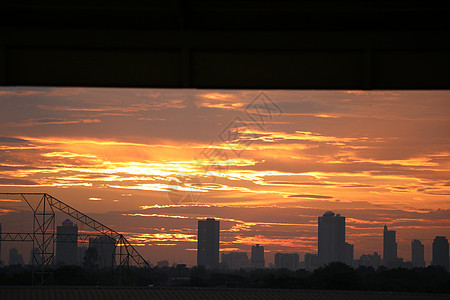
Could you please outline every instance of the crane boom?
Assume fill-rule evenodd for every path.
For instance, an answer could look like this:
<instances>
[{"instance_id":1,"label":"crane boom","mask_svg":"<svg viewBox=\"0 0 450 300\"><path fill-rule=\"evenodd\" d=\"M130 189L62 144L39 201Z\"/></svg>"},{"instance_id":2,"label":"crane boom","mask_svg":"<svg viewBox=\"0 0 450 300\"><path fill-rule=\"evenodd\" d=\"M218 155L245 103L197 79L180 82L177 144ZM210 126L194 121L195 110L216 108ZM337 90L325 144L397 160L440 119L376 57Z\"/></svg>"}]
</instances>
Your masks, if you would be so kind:
<instances>
[{"instance_id":1,"label":"crane boom","mask_svg":"<svg viewBox=\"0 0 450 300\"><path fill-rule=\"evenodd\" d=\"M119 258L118 266L121 266L127 264L131 261L141 268L150 267L148 263L124 236L107 226L65 203L46 193L0 193L0 195L12 195L21 196L27 203L35 213L38 208L34 209L25 196L29 195L42 195L42 199L47 202L48 205L54 209L58 210L98 232L116 241L116 247L124 247L125 252L116 253Z\"/></svg>"}]
</instances>

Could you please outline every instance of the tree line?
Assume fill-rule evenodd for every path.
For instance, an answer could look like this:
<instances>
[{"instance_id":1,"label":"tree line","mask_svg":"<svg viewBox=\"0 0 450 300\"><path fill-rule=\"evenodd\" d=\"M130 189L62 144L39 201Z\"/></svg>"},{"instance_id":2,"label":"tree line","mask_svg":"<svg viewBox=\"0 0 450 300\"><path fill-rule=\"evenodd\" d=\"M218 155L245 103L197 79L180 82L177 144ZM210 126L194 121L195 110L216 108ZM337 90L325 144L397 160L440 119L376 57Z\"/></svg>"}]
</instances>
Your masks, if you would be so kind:
<instances>
[{"instance_id":1,"label":"tree line","mask_svg":"<svg viewBox=\"0 0 450 300\"><path fill-rule=\"evenodd\" d=\"M54 272L54 285L77 286L114 286L119 284L127 286L182 287L232 288L298 289L382 291L407 292L450 293L450 273L441 267L432 266L425 268L404 269L406 268L387 269L382 266L376 270L370 267L361 267L354 269L342 263L333 263L310 272L302 269L295 271L285 269L227 270L208 270L202 267L187 268L184 264L172 267L141 269L133 267L118 269L103 269L98 267L64 266L56 268ZM31 267L12 266L5 266L0 269L0 285L31 285Z\"/></svg>"}]
</instances>

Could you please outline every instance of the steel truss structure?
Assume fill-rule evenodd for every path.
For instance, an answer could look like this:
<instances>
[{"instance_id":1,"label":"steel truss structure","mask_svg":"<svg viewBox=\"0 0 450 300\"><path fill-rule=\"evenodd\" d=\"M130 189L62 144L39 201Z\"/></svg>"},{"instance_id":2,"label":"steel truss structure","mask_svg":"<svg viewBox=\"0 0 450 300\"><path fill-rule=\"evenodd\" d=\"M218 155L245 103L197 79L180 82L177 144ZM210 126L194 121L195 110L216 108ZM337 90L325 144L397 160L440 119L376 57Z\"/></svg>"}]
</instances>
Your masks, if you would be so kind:
<instances>
[{"instance_id":1,"label":"steel truss structure","mask_svg":"<svg viewBox=\"0 0 450 300\"><path fill-rule=\"evenodd\" d=\"M78 243L88 243L91 238L97 238L104 235L94 234L58 234L57 237L56 242L73 242L76 237ZM0 241L6 242L11 241L33 242L33 233L21 233L23 232L17 233L8 232L6 233L1 233L0 237ZM107 242L99 241L99 243L105 243Z\"/></svg>"},{"instance_id":2,"label":"steel truss structure","mask_svg":"<svg viewBox=\"0 0 450 300\"><path fill-rule=\"evenodd\" d=\"M54 264L56 235L55 224L55 211L60 211L92 229L101 235L115 241L115 250L112 258L113 264L119 271L119 285L121 280L121 276L120 272L123 267L128 267L133 263L141 268L150 268L149 264L129 242L123 235L70 206L50 195L46 193L0 193L4 197L20 197L30 208L33 212L33 229L32 233L2 233L0 237L1 241L33 241L33 249L32 266L33 273L32 284L47 285L52 284ZM80 234L76 236L80 242L86 242L94 236L99 236L99 234ZM58 235L58 241L73 240L74 235L66 234L64 235ZM39 197L36 206L27 198L27 196Z\"/></svg>"}]
</instances>

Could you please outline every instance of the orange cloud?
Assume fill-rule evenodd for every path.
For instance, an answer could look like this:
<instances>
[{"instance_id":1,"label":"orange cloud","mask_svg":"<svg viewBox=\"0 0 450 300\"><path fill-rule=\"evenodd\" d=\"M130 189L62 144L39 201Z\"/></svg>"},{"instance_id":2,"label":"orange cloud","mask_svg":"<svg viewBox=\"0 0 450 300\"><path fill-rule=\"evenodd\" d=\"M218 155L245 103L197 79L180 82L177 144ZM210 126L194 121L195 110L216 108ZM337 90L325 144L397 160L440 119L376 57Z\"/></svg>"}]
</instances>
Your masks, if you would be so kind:
<instances>
[{"instance_id":1,"label":"orange cloud","mask_svg":"<svg viewBox=\"0 0 450 300\"><path fill-rule=\"evenodd\" d=\"M234 109L232 110L238 109L244 107L245 103L239 101L237 97L233 94L217 93L209 93L205 94L198 95L202 99L196 102L198 107L218 108L221 109Z\"/></svg>"},{"instance_id":2,"label":"orange cloud","mask_svg":"<svg viewBox=\"0 0 450 300\"><path fill-rule=\"evenodd\" d=\"M39 94L43 94L43 92L39 91L34 91L28 90L22 91L4 90L2 91L0 91L0 96L5 96L3 95L10 96L31 96Z\"/></svg>"}]
</instances>

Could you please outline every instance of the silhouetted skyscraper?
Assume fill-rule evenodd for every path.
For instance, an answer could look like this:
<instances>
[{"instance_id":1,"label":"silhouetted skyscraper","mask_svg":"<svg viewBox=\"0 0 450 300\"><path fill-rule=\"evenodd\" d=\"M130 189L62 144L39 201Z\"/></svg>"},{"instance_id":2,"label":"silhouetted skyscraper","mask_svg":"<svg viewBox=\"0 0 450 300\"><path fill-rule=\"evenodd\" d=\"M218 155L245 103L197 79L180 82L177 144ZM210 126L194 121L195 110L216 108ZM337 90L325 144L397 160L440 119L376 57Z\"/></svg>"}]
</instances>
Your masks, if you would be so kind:
<instances>
[{"instance_id":1,"label":"silhouetted skyscraper","mask_svg":"<svg viewBox=\"0 0 450 300\"><path fill-rule=\"evenodd\" d=\"M74 225L68 218L62 224L62 226L57 226L56 243L56 249L55 260L57 264L74 265L78 264L78 251L77 247L78 235L78 229L77 225Z\"/></svg>"},{"instance_id":2,"label":"silhouetted skyscraper","mask_svg":"<svg viewBox=\"0 0 450 300\"><path fill-rule=\"evenodd\" d=\"M449 270L449 243L445 236L436 236L433 242L432 249L432 265L437 266L442 266Z\"/></svg>"},{"instance_id":3,"label":"silhouetted skyscraper","mask_svg":"<svg viewBox=\"0 0 450 300\"><path fill-rule=\"evenodd\" d=\"M284 268L295 271L295 270L299 269L299 255L296 253L276 253L274 258L275 262L275 268L279 269Z\"/></svg>"},{"instance_id":4,"label":"silhouetted skyscraper","mask_svg":"<svg viewBox=\"0 0 450 300\"><path fill-rule=\"evenodd\" d=\"M387 226L385 224L383 234L383 264L386 266L391 266L397 263L397 250L396 235L396 231L392 230L388 230Z\"/></svg>"},{"instance_id":5,"label":"silhouetted skyscraper","mask_svg":"<svg viewBox=\"0 0 450 300\"><path fill-rule=\"evenodd\" d=\"M255 268L265 268L264 248L264 247L257 244L256 246L252 246L251 259L251 266Z\"/></svg>"},{"instance_id":6,"label":"silhouetted skyscraper","mask_svg":"<svg viewBox=\"0 0 450 300\"><path fill-rule=\"evenodd\" d=\"M333 212L329 211L323 214L323 216L318 218L318 251L319 265L324 265L333 262L337 261L341 262L345 262L345 217L340 216L340 214L335 215Z\"/></svg>"},{"instance_id":7,"label":"silhouetted skyscraper","mask_svg":"<svg viewBox=\"0 0 450 300\"><path fill-rule=\"evenodd\" d=\"M204 266L205 268L212 269L218 268L219 262L219 248L220 226L220 222L212 218L207 219L198 221L198 239L197 262L197 266Z\"/></svg>"},{"instance_id":8,"label":"silhouetted skyscraper","mask_svg":"<svg viewBox=\"0 0 450 300\"><path fill-rule=\"evenodd\" d=\"M411 242L412 260L412 265L415 267L425 267L424 254L424 245L421 243L422 242L416 239L415 239Z\"/></svg>"}]
</instances>

